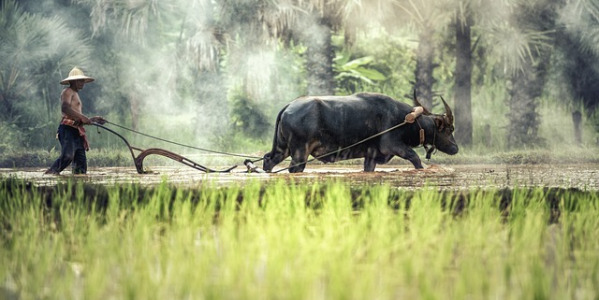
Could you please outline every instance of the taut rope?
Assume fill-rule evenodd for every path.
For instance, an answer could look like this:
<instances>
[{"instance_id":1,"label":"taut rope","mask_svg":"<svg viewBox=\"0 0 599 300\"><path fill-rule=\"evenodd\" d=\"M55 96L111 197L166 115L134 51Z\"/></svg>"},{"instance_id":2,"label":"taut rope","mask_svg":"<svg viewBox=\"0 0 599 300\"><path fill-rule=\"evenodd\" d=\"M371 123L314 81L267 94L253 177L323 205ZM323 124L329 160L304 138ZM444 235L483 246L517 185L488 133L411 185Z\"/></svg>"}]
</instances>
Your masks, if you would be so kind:
<instances>
[{"instance_id":1,"label":"taut rope","mask_svg":"<svg viewBox=\"0 0 599 300\"><path fill-rule=\"evenodd\" d=\"M258 159L260 160L264 158L260 157L241 154L219 151L202 148L184 144L169 140L151 135L144 133L138 131L109 121L105 122L120 128L140 135L157 140L168 143L188 148L206 152L238 157L245 158Z\"/></svg>"}]
</instances>

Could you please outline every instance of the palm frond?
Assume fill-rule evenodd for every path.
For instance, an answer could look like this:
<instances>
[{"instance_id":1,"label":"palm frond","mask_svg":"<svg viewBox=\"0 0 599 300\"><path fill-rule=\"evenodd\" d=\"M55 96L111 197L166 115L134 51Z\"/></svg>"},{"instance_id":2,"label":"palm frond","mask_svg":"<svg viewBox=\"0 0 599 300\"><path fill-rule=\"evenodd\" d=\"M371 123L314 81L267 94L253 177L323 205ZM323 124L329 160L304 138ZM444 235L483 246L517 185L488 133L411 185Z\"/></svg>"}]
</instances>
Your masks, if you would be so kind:
<instances>
[{"instance_id":1,"label":"palm frond","mask_svg":"<svg viewBox=\"0 0 599 300\"><path fill-rule=\"evenodd\" d=\"M398 18L405 23L412 23L416 25L416 28L437 31L435 30L445 28L455 14L455 10L449 8L455 5L454 1L448 0L437 1L433 3L425 0L393 0L393 4L401 13Z\"/></svg>"},{"instance_id":2,"label":"palm frond","mask_svg":"<svg viewBox=\"0 0 599 300\"><path fill-rule=\"evenodd\" d=\"M561 11L560 16L560 20L563 25L566 32L580 41L581 52L592 53L599 56L599 3L591 0L575 0L568 3Z\"/></svg>"},{"instance_id":3,"label":"palm frond","mask_svg":"<svg viewBox=\"0 0 599 300\"><path fill-rule=\"evenodd\" d=\"M505 22L499 26L495 26L489 30L485 36L489 49L498 57L500 57L503 64L504 73L512 73L521 70L526 65L524 62L528 61L534 64L537 59L544 50L552 47L551 38L552 31L538 31L517 27L507 22Z\"/></svg>"},{"instance_id":4,"label":"palm frond","mask_svg":"<svg viewBox=\"0 0 599 300\"><path fill-rule=\"evenodd\" d=\"M599 3L596 2L598 1L586 0L579 0L584 8L588 13L595 21L595 22L599 22Z\"/></svg>"},{"instance_id":5,"label":"palm frond","mask_svg":"<svg viewBox=\"0 0 599 300\"><path fill-rule=\"evenodd\" d=\"M57 86L62 75L75 65L82 66L88 61L91 50L86 40L82 38L77 29L70 28L58 17L48 18L38 14L31 14L20 9L14 0L3 1L0 11L0 23L3 29L0 33L0 83L0 92L3 96L3 101L10 101L16 105L5 102L5 107L12 107L10 114L16 114L20 110L27 110L27 107L37 107L35 103L27 103L33 101L56 99L56 94L49 95L46 91L51 90Z\"/></svg>"}]
</instances>

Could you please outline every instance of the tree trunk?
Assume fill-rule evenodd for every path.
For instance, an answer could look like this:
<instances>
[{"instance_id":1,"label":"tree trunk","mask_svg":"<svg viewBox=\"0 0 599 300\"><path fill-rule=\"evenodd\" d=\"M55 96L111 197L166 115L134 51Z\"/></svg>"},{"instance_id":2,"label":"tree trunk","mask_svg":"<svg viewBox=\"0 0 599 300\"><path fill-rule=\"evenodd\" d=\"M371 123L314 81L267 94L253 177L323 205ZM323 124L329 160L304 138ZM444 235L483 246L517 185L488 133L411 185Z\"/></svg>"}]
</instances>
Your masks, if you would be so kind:
<instances>
[{"instance_id":1,"label":"tree trunk","mask_svg":"<svg viewBox=\"0 0 599 300\"><path fill-rule=\"evenodd\" d=\"M578 146L582 145L582 129L581 125L582 123L582 113L578 110L572 113L572 118L574 126L574 132L575 142Z\"/></svg>"},{"instance_id":2,"label":"tree trunk","mask_svg":"<svg viewBox=\"0 0 599 300\"><path fill-rule=\"evenodd\" d=\"M427 109L432 110L432 99L433 97L432 88L435 82L433 75L434 68L436 67L433 62L434 58L433 34L433 30L429 29L424 29L419 36L419 43L417 51L414 88L416 92L419 102L427 108Z\"/></svg>"},{"instance_id":3,"label":"tree trunk","mask_svg":"<svg viewBox=\"0 0 599 300\"><path fill-rule=\"evenodd\" d=\"M509 114L508 135L507 139L509 148L538 145L543 146L544 140L538 136L538 130L540 116L537 112L538 100L542 93L545 85L545 79L548 72L552 48L530 44L531 51L522 62L520 68L512 74L508 86L510 114ZM547 3L525 2L518 9L516 19L521 27L541 33L553 31L555 24L559 4L558 1L548 1Z\"/></svg>"},{"instance_id":4,"label":"tree trunk","mask_svg":"<svg viewBox=\"0 0 599 300\"><path fill-rule=\"evenodd\" d=\"M538 136L539 116L537 112L537 97L541 94L536 94L537 90L542 90L542 86L538 87L534 86L539 83L538 76L528 61L527 66L521 70L512 75L508 87L509 122L508 127L507 145L509 149L519 148L523 146L531 146L541 142Z\"/></svg>"},{"instance_id":5,"label":"tree trunk","mask_svg":"<svg viewBox=\"0 0 599 300\"><path fill-rule=\"evenodd\" d=\"M471 38L471 33L472 19L469 13L466 17L466 20L461 20L458 13L456 20L456 57L455 80L455 105L454 109L455 119L455 137L458 144L466 146L472 144L472 130L471 89L472 65Z\"/></svg>"},{"instance_id":6,"label":"tree trunk","mask_svg":"<svg viewBox=\"0 0 599 300\"><path fill-rule=\"evenodd\" d=\"M327 24L328 23L321 19L312 23L307 31L304 35L304 43L307 48L306 55L307 91L307 95L332 95L335 91L333 68L333 51L331 42L332 32L331 26Z\"/></svg>"}]
</instances>

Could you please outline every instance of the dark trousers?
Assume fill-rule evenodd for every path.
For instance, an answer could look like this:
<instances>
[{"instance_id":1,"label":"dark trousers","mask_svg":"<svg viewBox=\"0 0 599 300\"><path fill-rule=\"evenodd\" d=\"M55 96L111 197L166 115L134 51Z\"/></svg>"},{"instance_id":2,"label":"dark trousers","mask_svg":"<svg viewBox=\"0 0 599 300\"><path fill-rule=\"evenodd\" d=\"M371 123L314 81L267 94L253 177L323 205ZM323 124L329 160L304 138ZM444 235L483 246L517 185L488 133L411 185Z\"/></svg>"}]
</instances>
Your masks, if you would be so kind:
<instances>
[{"instance_id":1,"label":"dark trousers","mask_svg":"<svg viewBox=\"0 0 599 300\"><path fill-rule=\"evenodd\" d=\"M50 168L53 172L59 173L72 163L72 174L85 174L87 170L86 152L84 146L84 139L80 135L78 129L70 126L61 124L58 128L58 136L61 147L61 152L60 156L53 164Z\"/></svg>"}]
</instances>

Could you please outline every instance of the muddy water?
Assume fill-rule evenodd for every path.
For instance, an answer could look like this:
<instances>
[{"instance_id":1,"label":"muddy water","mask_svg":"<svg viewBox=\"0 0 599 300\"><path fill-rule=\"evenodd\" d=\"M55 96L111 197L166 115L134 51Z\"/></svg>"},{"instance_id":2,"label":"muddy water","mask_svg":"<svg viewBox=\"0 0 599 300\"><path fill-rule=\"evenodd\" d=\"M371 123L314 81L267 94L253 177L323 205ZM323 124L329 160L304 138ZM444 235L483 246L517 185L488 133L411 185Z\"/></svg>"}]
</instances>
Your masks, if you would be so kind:
<instances>
[{"instance_id":1,"label":"muddy water","mask_svg":"<svg viewBox=\"0 0 599 300\"><path fill-rule=\"evenodd\" d=\"M43 175L44 169L0 169L0 176L5 177L10 176L28 180L39 186L53 185L61 181L76 180L97 184L136 183L154 185L166 181L173 184L192 187L207 183L222 185L244 184L256 180L270 182L279 179L312 182L330 179L339 179L357 186L361 185L384 184L396 187L410 189L431 186L446 189L523 187L548 187L577 188L585 190L599 190L599 164L557 165L430 165L424 170L418 171L407 165L384 165L371 173L363 173L359 165L334 165L313 165L307 167L304 173L292 174L284 172L273 174L248 173L243 164L229 173L217 173L207 174L185 166L153 167L151 174L137 174L135 167L91 168L87 175L72 176L67 170L61 176Z\"/></svg>"}]
</instances>

